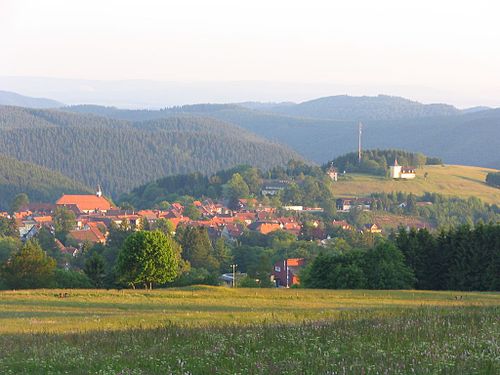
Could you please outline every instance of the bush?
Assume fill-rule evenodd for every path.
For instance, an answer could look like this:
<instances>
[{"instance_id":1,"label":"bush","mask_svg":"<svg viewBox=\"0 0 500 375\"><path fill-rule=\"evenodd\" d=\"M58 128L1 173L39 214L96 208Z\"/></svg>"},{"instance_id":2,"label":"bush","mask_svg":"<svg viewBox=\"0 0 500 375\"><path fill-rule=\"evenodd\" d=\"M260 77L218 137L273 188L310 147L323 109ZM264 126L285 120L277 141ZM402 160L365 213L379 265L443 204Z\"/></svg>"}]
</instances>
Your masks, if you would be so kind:
<instances>
[{"instance_id":1,"label":"bush","mask_svg":"<svg viewBox=\"0 0 500 375\"><path fill-rule=\"evenodd\" d=\"M500 172L490 172L492 173L488 173L486 179L486 183L492 186L496 187L500 187Z\"/></svg>"},{"instance_id":2,"label":"bush","mask_svg":"<svg viewBox=\"0 0 500 375\"><path fill-rule=\"evenodd\" d=\"M94 287L91 281L84 273L70 270L57 269L55 272L55 280L57 288L68 289L89 289Z\"/></svg>"},{"instance_id":3,"label":"bush","mask_svg":"<svg viewBox=\"0 0 500 375\"><path fill-rule=\"evenodd\" d=\"M168 286L174 286L179 287L193 285L211 285L215 286L220 285L219 274L211 273L207 270L203 268L192 268L187 272L183 273L175 280Z\"/></svg>"},{"instance_id":4,"label":"bush","mask_svg":"<svg viewBox=\"0 0 500 375\"><path fill-rule=\"evenodd\" d=\"M54 272L56 268L56 261L45 253L41 248L37 241L28 240L22 248L15 252L4 266L2 271L4 279L9 288L17 289L49 288L55 286Z\"/></svg>"},{"instance_id":5,"label":"bush","mask_svg":"<svg viewBox=\"0 0 500 375\"><path fill-rule=\"evenodd\" d=\"M407 289L413 287L415 280L412 270L405 264L403 253L391 243L381 243L372 249L351 251L344 253L340 252L326 255L320 255L302 272L301 277L304 286L310 288L343 289Z\"/></svg>"}]
</instances>

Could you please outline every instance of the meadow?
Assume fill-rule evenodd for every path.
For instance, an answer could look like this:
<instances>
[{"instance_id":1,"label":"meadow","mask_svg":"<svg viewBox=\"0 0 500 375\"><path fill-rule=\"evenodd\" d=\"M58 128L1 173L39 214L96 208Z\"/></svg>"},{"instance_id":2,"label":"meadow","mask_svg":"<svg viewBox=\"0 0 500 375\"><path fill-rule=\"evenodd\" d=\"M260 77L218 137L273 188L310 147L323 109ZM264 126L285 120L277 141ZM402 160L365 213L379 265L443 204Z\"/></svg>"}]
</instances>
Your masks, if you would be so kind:
<instances>
[{"instance_id":1,"label":"meadow","mask_svg":"<svg viewBox=\"0 0 500 375\"><path fill-rule=\"evenodd\" d=\"M339 177L339 181L335 185L335 195L345 197L357 197L368 196L374 192L384 192L388 193L401 191L418 195L422 195L426 192L431 192L438 193L449 196L457 196L465 199L471 196L479 197L484 203L495 204L500 204L500 189L489 186L485 183L486 175L496 170L486 168L478 167L454 165L430 165L417 169L417 177L413 180L391 180L384 177L361 174L349 174ZM428 177L424 178L426 172Z\"/></svg>"},{"instance_id":2,"label":"meadow","mask_svg":"<svg viewBox=\"0 0 500 375\"><path fill-rule=\"evenodd\" d=\"M433 292L419 291L338 291L294 289L282 290L232 289L220 287L193 287L189 288L144 291L49 290L0 292L0 374L326 374L496 374L500 372L500 293ZM59 296L67 292L65 299Z\"/></svg>"}]
</instances>

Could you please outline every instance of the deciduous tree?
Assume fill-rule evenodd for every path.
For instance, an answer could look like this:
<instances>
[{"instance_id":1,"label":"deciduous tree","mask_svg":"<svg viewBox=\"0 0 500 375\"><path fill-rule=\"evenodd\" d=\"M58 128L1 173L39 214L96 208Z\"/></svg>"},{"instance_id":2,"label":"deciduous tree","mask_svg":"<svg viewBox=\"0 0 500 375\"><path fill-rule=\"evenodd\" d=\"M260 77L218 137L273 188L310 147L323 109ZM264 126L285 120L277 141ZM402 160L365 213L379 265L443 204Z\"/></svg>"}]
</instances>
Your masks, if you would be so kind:
<instances>
[{"instance_id":1,"label":"deciduous tree","mask_svg":"<svg viewBox=\"0 0 500 375\"><path fill-rule=\"evenodd\" d=\"M152 284L161 284L173 281L178 274L180 263L180 249L173 239L160 231L146 232L148 231L139 231L130 235L125 241L118 257L117 268L119 274L122 280L133 287L138 284L144 284L145 287L152 289Z\"/></svg>"}]
</instances>

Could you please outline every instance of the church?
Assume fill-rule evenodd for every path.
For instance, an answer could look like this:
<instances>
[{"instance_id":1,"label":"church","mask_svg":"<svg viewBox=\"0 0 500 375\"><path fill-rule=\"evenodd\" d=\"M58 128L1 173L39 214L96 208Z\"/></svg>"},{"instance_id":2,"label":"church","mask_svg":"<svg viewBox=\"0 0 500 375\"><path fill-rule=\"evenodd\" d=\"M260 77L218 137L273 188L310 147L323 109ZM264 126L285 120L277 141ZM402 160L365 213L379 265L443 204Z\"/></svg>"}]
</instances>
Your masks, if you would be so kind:
<instances>
[{"instance_id":1,"label":"church","mask_svg":"<svg viewBox=\"0 0 500 375\"><path fill-rule=\"evenodd\" d=\"M414 179L416 176L416 168L412 167L404 167L399 165L397 159L398 158L396 158L393 166L390 166L390 178L395 179Z\"/></svg>"},{"instance_id":2,"label":"church","mask_svg":"<svg viewBox=\"0 0 500 375\"><path fill-rule=\"evenodd\" d=\"M98 213L105 213L113 208L112 204L105 198L104 198L100 187L99 185L95 194L95 195L90 194L82 195L68 195L64 194L56 203L57 206L62 206L71 209L81 214Z\"/></svg>"}]
</instances>

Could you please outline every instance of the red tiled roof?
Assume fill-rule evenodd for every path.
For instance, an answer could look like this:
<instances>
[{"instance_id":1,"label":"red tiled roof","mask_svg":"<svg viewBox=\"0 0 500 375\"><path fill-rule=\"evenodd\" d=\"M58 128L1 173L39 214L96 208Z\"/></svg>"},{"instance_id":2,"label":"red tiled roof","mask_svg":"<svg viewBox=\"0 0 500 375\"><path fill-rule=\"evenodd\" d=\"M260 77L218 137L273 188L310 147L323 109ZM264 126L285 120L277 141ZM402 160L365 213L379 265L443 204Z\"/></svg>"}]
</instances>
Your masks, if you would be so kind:
<instances>
[{"instance_id":1,"label":"red tiled roof","mask_svg":"<svg viewBox=\"0 0 500 375\"><path fill-rule=\"evenodd\" d=\"M281 229L281 226L277 223L260 223L257 225L255 230L263 234L267 234Z\"/></svg>"},{"instance_id":2,"label":"red tiled roof","mask_svg":"<svg viewBox=\"0 0 500 375\"><path fill-rule=\"evenodd\" d=\"M105 211L110 210L113 206L103 197L99 197L95 195L89 195L63 195L56 203L56 205L73 205L77 207L81 211L94 211L92 210Z\"/></svg>"},{"instance_id":3,"label":"red tiled roof","mask_svg":"<svg viewBox=\"0 0 500 375\"><path fill-rule=\"evenodd\" d=\"M33 217L33 220L38 223L43 223L52 222L53 220L51 216L40 216L36 217Z\"/></svg>"},{"instance_id":4,"label":"red tiled roof","mask_svg":"<svg viewBox=\"0 0 500 375\"><path fill-rule=\"evenodd\" d=\"M78 242L85 242L87 241L93 243L104 243L105 241L105 236L96 228L91 227L89 230L73 230L69 232L69 235Z\"/></svg>"},{"instance_id":5,"label":"red tiled roof","mask_svg":"<svg viewBox=\"0 0 500 375\"><path fill-rule=\"evenodd\" d=\"M298 267L304 265L305 261L305 259L303 258L289 258L286 260L288 268L289 267Z\"/></svg>"},{"instance_id":6,"label":"red tiled roof","mask_svg":"<svg viewBox=\"0 0 500 375\"><path fill-rule=\"evenodd\" d=\"M172 224L174 227L175 230L181 222L186 223L184 222L189 222L190 219L187 217L180 217L176 218L170 218L168 219Z\"/></svg>"}]
</instances>

